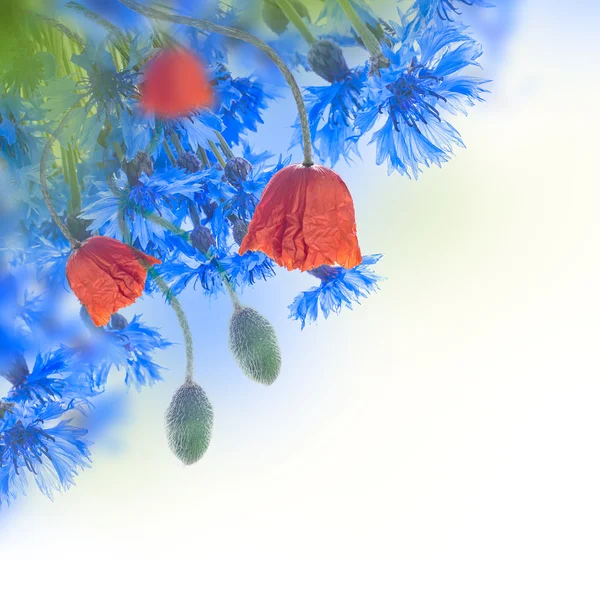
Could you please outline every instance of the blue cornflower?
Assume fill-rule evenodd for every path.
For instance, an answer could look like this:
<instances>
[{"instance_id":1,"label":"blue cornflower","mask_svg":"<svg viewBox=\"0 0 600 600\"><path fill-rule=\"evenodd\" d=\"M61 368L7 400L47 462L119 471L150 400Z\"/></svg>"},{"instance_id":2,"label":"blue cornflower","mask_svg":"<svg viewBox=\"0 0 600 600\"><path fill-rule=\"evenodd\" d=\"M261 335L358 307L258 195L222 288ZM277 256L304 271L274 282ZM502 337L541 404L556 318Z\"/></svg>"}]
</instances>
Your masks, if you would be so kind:
<instances>
[{"instance_id":1,"label":"blue cornflower","mask_svg":"<svg viewBox=\"0 0 600 600\"><path fill-rule=\"evenodd\" d=\"M0 403L0 484L0 506L4 503L9 504L20 494L24 494L27 486L28 472L34 478L41 492L52 499L54 491L64 491L74 484L74 479L79 470L90 465L88 444L82 439L88 431L70 425L70 419L63 419L67 410L57 402L49 402L43 405L20 404L9 401Z\"/></svg>"},{"instance_id":2,"label":"blue cornflower","mask_svg":"<svg viewBox=\"0 0 600 600\"><path fill-rule=\"evenodd\" d=\"M88 98L88 108L97 107L99 120L104 122L105 118L117 115L137 94L137 82L140 75L132 70L128 69L117 71L113 58L103 45L97 45L88 41L85 49L81 54L72 56L71 60L85 71L86 75L80 82L80 92Z\"/></svg>"},{"instance_id":3,"label":"blue cornflower","mask_svg":"<svg viewBox=\"0 0 600 600\"><path fill-rule=\"evenodd\" d=\"M357 117L355 122L359 136L374 128L382 114L385 120L383 125L372 137L370 143L377 143L377 164L388 161L388 172L396 171L417 177L423 165L428 167L432 164L440 165L450 159L454 146L464 146L458 131L442 117L442 108L452 114L459 112L466 114L466 108L481 100L485 81L479 78L461 74L461 70L474 65L481 54L480 46L466 34L464 28L451 26L440 28L431 26L419 31L412 29L395 50L383 46L383 52L390 64L369 80L369 90L364 109Z\"/></svg>"},{"instance_id":4,"label":"blue cornflower","mask_svg":"<svg viewBox=\"0 0 600 600\"><path fill-rule=\"evenodd\" d=\"M71 251L70 245L64 236L58 236L52 241L40 235L35 235L32 241L32 245L28 253L28 258L35 265L39 280L52 287L61 287L67 290L66 273L66 264Z\"/></svg>"},{"instance_id":5,"label":"blue cornflower","mask_svg":"<svg viewBox=\"0 0 600 600\"><path fill-rule=\"evenodd\" d=\"M131 233L132 242L137 243L144 251L156 249L166 253L165 231L162 227L143 215L156 214L171 222L176 222L177 218L173 212L181 202L175 197L180 195L192 200L195 193L202 190L202 174L187 173L182 169L173 168L162 171L155 171L150 177L145 173L141 174L136 186L129 186L126 174L121 170L110 184L97 183L98 192L95 200L82 211L81 218L91 220L88 230L93 231L98 230L104 235L123 240L119 219L123 216L127 227Z\"/></svg>"},{"instance_id":6,"label":"blue cornflower","mask_svg":"<svg viewBox=\"0 0 600 600\"><path fill-rule=\"evenodd\" d=\"M417 16L424 21L429 21L436 18L441 20L452 21L456 16L461 14L460 8L466 6L470 6L493 7L494 5L486 0L416 0L411 10L417 13Z\"/></svg>"},{"instance_id":7,"label":"blue cornflower","mask_svg":"<svg viewBox=\"0 0 600 600\"><path fill-rule=\"evenodd\" d=\"M59 349L37 355L33 368L29 371L25 363L23 367L23 373L19 383L11 391L9 395L9 401L23 403L30 401L36 403L45 403L49 400L59 402L64 398L67 385L64 374L70 370L68 363L71 353L64 347Z\"/></svg>"},{"instance_id":8,"label":"blue cornflower","mask_svg":"<svg viewBox=\"0 0 600 600\"><path fill-rule=\"evenodd\" d=\"M316 151L322 161L329 161L333 167L342 156L348 163L351 152L358 155L357 140L353 135L354 131L354 121L358 112L364 105L364 93L368 75L368 66L360 66L350 70L343 78L325 86L314 86L306 88L307 95L306 100L313 143ZM292 141L292 147L301 143L301 132L298 120L295 125L295 131Z\"/></svg>"},{"instance_id":9,"label":"blue cornflower","mask_svg":"<svg viewBox=\"0 0 600 600\"><path fill-rule=\"evenodd\" d=\"M41 110L28 101L13 94L3 94L0 104L0 157L4 158L11 167L20 168L31 164L38 158L42 144L39 136L33 134L42 131L36 123L42 119L43 114Z\"/></svg>"},{"instance_id":10,"label":"blue cornflower","mask_svg":"<svg viewBox=\"0 0 600 600\"><path fill-rule=\"evenodd\" d=\"M204 257L198 253L192 264L182 261L178 261L172 260L163 265L160 270L161 275L169 285L174 295L178 295L191 283L196 290L199 283L207 296L215 296L224 291L222 276L223 267L220 263L221 253L212 248L210 257Z\"/></svg>"},{"instance_id":11,"label":"blue cornflower","mask_svg":"<svg viewBox=\"0 0 600 600\"><path fill-rule=\"evenodd\" d=\"M317 320L319 313L319 308L326 319L331 312L339 313L343 305L351 309L354 302L360 304L360 299L379 289L377 282L383 278L373 273L369 267L377 263L383 255L376 255L364 256L361 264L350 270L339 267L322 266L312 270L311 274L320 279L321 284L297 295L290 307L290 318L300 320L302 329L306 326L306 321L313 322Z\"/></svg>"},{"instance_id":12,"label":"blue cornflower","mask_svg":"<svg viewBox=\"0 0 600 600\"><path fill-rule=\"evenodd\" d=\"M275 276L275 263L262 252L246 252L243 256L236 253L221 260L221 263L230 279L236 288L241 288L252 285L258 280L266 280L271 277Z\"/></svg>"},{"instance_id":13,"label":"blue cornflower","mask_svg":"<svg viewBox=\"0 0 600 600\"><path fill-rule=\"evenodd\" d=\"M222 132L223 124L220 117L216 115L207 109L196 111L196 112L188 117L177 119L173 121L176 130L182 134L183 141L195 152L200 148L205 148L209 146L209 141L217 143L218 139L216 131Z\"/></svg>"},{"instance_id":14,"label":"blue cornflower","mask_svg":"<svg viewBox=\"0 0 600 600\"><path fill-rule=\"evenodd\" d=\"M256 132L259 124L263 124L261 112L268 107L267 101L273 97L265 93L263 86L253 77L243 77L233 78L230 73L223 68L216 75L216 85L215 90L219 99L220 113L224 128L222 133L227 142L231 145L238 145L242 137L249 131Z\"/></svg>"},{"instance_id":15,"label":"blue cornflower","mask_svg":"<svg viewBox=\"0 0 600 600\"><path fill-rule=\"evenodd\" d=\"M96 387L102 389L106 383L109 373L113 367L119 371L123 368L125 372L125 382L127 386L134 385L138 391L145 385L151 386L162 379L160 372L161 367L152 360L154 351L168 347L172 344L162 337L157 330L146 325L141 321L139 315L134 316L130 322L117 313L106 328L97 328L90 324L91 336L90 341L76 349L76 359L82 365L89 365L90 375Z\"/></svg>"}]
</instances>

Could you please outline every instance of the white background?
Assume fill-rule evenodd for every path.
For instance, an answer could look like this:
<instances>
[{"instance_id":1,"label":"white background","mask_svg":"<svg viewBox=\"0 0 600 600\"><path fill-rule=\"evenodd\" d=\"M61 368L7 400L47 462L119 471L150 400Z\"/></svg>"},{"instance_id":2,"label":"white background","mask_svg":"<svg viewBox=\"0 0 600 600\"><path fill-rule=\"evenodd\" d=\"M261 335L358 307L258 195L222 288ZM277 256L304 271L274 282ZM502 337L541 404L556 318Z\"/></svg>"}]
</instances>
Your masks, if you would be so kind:
<instances>
[{"instance_id":1,"label":"white background","mask_svg":"<svg viewBox=\"0 0 600 600\"><path fill-rule=\"evenodd\" d=\"M164 409L183 372L181 348L169 350L170 369L164 384L130 398L119 419L94 447L94 467L78 478L77 486L51 503L33 489L24 501L0 515L1 598L203 598L208 599L397 598L437 600L596 599L600 597L599 436L600 245L599 148L598 8L595 3L524 3L502 64L495 70L490 99L457 124L468 146L441 170L434 168L415 183L375 167L372 149L365 149L363 165L338 168L354 193L363 251L384 253L382 291L359 307L303 331L286 317L286 305L307 280L285 275L255 291L247 298L277 325L286 363L280 379L271 389L252 385L236 372L233 362L214 366L214 342L226 357L226 304L205 302L190 314L198 338L207 322L221 322L218 341L199 345L198 378L213 399L217 417L214 440L205 458L192 469L179 466L166 447L162 425ZM177 332L174 319L158 307L156 320L168 331ZM195 296L187 295L183 304L194 307Z\"/></svg>"}]
</instances>

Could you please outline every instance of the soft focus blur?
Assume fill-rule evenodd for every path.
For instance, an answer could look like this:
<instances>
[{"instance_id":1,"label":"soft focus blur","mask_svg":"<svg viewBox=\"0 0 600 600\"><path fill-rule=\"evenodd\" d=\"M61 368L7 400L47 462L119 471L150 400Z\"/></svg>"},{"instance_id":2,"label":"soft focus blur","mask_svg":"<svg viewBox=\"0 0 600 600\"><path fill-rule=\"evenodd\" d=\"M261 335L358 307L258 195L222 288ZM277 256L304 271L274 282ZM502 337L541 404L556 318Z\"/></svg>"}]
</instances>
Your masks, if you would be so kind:
<instances>
[{"instance_id":1,"label":"soft focus blur","mask_svg":"<svg viewBox=\"0 0 600 600\"><path fill-rule=\"evenodd\" d=\"M112 414L110 427L103 428L100 405L93 468L79 476L75 488L51 502L34 492L0 515L1 598L86 598L365 599L489 600L599 597L600 490L597 475L600 461L598 350L600 335L600 207L596 177L600 125L597 115L599 49L597 42L598 5L590 0L578 4L497 0L497 9L473 9L470 18L484 47L483 68L492 78L489 99L457 124L468 147L441 169L431 168L415 182L376 167L373 147L362 147L364 162L337 168L354 195L362 251L385 253L376 271L387 277L380 292L356 308L304 329L287 318L287 304L311 284L303 274L284 274L251 290L242 300L269 318L278 331L284 360L281 376L271 388L251 383L238 370L226 347L230 306L188 291L182 295L197 340L196 375L215 407L214 439L202 462L183 468L168 450L163 425L165 407L183 378L183 345L174 315L158 300L144 300L136 311L180 344L159 355L169 369L163 383L130 398ZM267 113L261 139L269 139L274 153L287 150L295 110L287 98Z\"/></svg>"}]
</instances>

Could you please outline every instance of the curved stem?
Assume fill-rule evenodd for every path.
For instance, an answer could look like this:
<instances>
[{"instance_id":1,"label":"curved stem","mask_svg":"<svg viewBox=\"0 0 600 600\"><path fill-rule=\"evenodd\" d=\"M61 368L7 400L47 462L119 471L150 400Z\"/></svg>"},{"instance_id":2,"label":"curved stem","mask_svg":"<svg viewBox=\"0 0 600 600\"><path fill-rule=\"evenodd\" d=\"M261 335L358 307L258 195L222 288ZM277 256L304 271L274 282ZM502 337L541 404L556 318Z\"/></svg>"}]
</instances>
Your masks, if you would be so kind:
<instances>
[{"instance_id":1,"label":"curved stem","mask_svg":"<svg viewBox=\"0 0 600 600\"><path fill-rule=\"evenodd\" d=\"M183 334L186 353L186 381L193 382L194 361L193 338L188 321L182 306L178 299L161 276L157 273L155 269L151 268L147 272L154 280L175 312L181 329ZM126 224L124 211L120 210L118 216L119 225L124 241L127 245L131 245L131 236Z\"/></svg>"},{"instance_id":2,"label":"curved stem","mask_svg":"<svg viewBox=\"0 0 600 600\"><path fill-rule=\"evenodd\" d=\"M147 17L190 26L202 30L208 31L241 40L250 43L264 52L276 65L290 87L298 109L302 133L304 158L303 165L308 166L314 164L312 158L312 144L308 116L301 91L293 75L279 55L274 50L258 37L244 31L229 27L215 24L211 22L180 15L173 15L141 4L134 0L118 0L124 5L134 11Z\"/></svg>"},{"instance_id":3,"label":"curved stem","mask_svg":"<svg viewBox=\"0 0 600 600\"><path fill-rule=\"evenodd\" d=\"M186 352L186 382L193 382L194 362L193 338L188 320L181 304L176 296L161 276L152 267L148 272L164 295L176 314L184 337L185 348Z\"/></svg>"},{"instance_id":4,"label":"curved stem","mask_svg":"<svg viewBox=\"0 0 600 600\"><path fill-rule=\"evenodd\" d=\"M380 63L383 58L381 47L376 38L360 17L349 0L336 0L352 24L370 54L372 60L376 63Z\"/></svg>"},{"instance_id":5,"label":"curved stem","mask_svg":"<svg viewBox=\"0 0 600 600\"><path fill-rule=\"evenodd\" d=\"M140 211L142 215L145 218L155 223L177 235L189 243L189 233L160 216L153 213L149 213ZM235 308L239 308L241 305L239 298L228 277L225 268L221 265L219 261L215 261L218 272L222 280L228 294ZM214 260L215 258L211 253L205 254L197 250L208 260Z\"/></svg>"},{"instance_id":6,"label":"curved stem","mask_svg":"<svg viewBox=\"0 0 600 600\"><path fill-rule=\"evenodd\" d=\"M302 36L309 45L313 44L317 41L308 28L306 24L291 2L288 0L275 0L276 3L290 22L292 22Z\"/></svg>"},{"instance_id":7,"label":"curved stem","mask_svg":"<svg viewBox=\"0 0 600 600\"><path fill-rule=\"evenodd\" d=\"M73 112L80 100L80 98L67 112L56 129L50 136L42 152L40 163L40 182L44 201L54 222L69 242L74 250L82 245L71 233L54 208L49 191L46 172L48 156L52 145L65 128Z\"/></svg>"}]
</instances>

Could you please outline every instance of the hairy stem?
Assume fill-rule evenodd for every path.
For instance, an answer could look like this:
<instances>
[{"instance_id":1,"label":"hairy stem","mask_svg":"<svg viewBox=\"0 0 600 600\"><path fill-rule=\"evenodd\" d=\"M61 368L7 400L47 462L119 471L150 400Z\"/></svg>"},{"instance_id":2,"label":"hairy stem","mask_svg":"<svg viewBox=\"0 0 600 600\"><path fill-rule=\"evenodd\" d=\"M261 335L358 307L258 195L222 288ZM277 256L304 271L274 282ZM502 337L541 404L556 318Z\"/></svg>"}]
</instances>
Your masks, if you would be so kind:
<instances>
[{"instance_id":1,"label":"hairy stem","mask_svg":"<svg viewBox=\"0 0 600 600\"><path fill-rule=\"evenodd\" d=\"M274 0L281 10L288 19L296 28L308 44L311 45L317 41L308 28L306 24L291 2L288 0Z\"/></svg>"},{"instance_id":2,"label":"hairy stem","mask_svg":"<svg viewBox=\"0 0 600 600\"><path fill-rule=\"evenodd\" d=\"M247 32L226 26L215 24L209 21L179 15L175 15L143 5L134 0L119 0L122 4L134 11L147 17L190 26L203 31L208 31L241 40L250 43L261 50L273 61L280 71L291 89L295 101L297 105L302 133L304 158L303 165L308 166L314 164L312 158L312 144L308 116L301 91L293 75L279 55L261 39Z\"/></svg>"},{"instance_id":3,"label":"hairy stem","mask_svg":"<svg viewBox=\"0 0 600 600\"><path fill-rule=\"evenodd\" d=\"M167 220L154 213L144 212L140 211L142 215L145 218L155 223L177 235L189 243L190 234ZM217 261L215 261L219 274L223 282L227 292L235 308L241 306L240 300L227 275L224 267ZM214 260L215 256L210 253L206 254L199 252L208 260Z\"/></svg>"},{"instance_id":4,"label":"hairy stem","mask_svg":"<svg viewBox=\"0 0 600 600\"><path fill-rule=\"evenodd\" d=\"M65 223L62 220L54 207L49 191L46 171L48 156L52 146L57 138L64 130L75 109L81 100L78 100L67 112L54 132L50 136L45 145L40 160L40 183L45 204L54 222L69 242L72 248L76 249L80 247L81 243L73 237Z\"/></svg>"},{"instance_id":5,"label":"hairy stem","mask_svg":"<svg viewBox=\"0 0 600 600\"><path fill-rule=\"evenodd\" d=\"M161 276L160 276L153 267L148 273L156 283L175 312L179 322L180 327L183 333L186 353L186 382L193 382L194 360L193 339L191 330L184 309L176 296Z\"/></svg>"}]
</instances>

